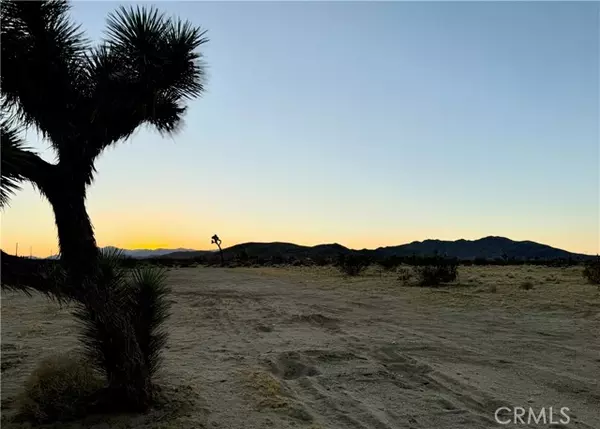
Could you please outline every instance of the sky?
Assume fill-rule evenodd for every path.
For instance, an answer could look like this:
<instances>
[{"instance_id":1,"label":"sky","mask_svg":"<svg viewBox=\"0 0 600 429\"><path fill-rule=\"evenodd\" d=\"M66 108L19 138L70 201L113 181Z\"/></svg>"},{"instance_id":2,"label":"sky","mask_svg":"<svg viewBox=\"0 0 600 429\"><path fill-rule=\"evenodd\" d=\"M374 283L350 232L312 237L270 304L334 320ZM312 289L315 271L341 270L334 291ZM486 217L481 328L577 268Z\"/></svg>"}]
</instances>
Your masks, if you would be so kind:
<instances>
[{"instance_id":1,"label":"sky","mask_svg":"<svg viewBox=\"0 0 600 429\"><path fill-rule=\"evenodd\" d=\"M132 138L109 149L97 160L97 178L88 191L88 208L100 246L112 245L124 248L211 248L210 237L217 232L226 246L249 241L283 241L309 245L336 242L352 248L373 248L427 239L475 239L491 235L540 242L571 251L594 254L600 252L599 55L600 5L596 2L414 2L187 2L163 1L154 4L167 14L182 17L207 30L210 41L201 48L209 71L205 96L190 103L184 128L172 137L163 137L149 128L140 128ZM20 253L47 256L59 249L51 206L28 184L2 213L2 248L12 254L18 241ZM95 41L102 38L107 16L119 3L75 1L71 15ZM54 160L52 149L31 130L25 137L48 160Z\"/></svg>"}]
</instances>

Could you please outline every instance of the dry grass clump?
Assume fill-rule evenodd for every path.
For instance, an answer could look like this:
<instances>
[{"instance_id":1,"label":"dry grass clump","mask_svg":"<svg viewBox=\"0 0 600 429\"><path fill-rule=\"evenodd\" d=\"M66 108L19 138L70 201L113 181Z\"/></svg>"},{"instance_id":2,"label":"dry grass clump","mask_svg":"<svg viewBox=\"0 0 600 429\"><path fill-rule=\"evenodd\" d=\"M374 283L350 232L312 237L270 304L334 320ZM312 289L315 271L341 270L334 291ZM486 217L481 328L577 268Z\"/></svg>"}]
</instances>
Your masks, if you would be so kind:
<instances>
[{"instance_id":1,"label":"dry grass clump","mask_svg":"<svg viewBox=\"0 0 600 429\"><path fill-rule=\"evenodd\" d=\"M17 400L18 402L19 417L34 423L44 423L58 421L67 421L79 418L89 413L95 406L95 399L105 386L105 382L102 377L89 362L80 357L69 357L65 355L59 355L43 360L25 382L24 390Z\"/></svg>"},{"instance_id":2,"label":"dry grass clump","mask_svg":"<svg viewBox=\"0 0 600 429\"><path fill-rule=\"evenodd\" d=\"M277 377L270 373L259 370L255 370L244 373L244 377L247 385L253 390L253 398L257 403L259 409L269 409L278 411L296 420L303 422L312 422L313 416L306 410L302 404L297 402L285 392L283 384Z\"/></svg>"},{"instance_id":3,"label":"dry grass clump","mask_svg":"<svg viewBox=\"0 0 600 429\"><path fill-rule=\"evenodd\" d=\"M244 373L246 384L253 389L255 393L259 408L267 408L276 409L285 408L290 405L290 401L285 396L281 382L273 375L264 371L257 370Z\"/></svg>"}]
</instances>

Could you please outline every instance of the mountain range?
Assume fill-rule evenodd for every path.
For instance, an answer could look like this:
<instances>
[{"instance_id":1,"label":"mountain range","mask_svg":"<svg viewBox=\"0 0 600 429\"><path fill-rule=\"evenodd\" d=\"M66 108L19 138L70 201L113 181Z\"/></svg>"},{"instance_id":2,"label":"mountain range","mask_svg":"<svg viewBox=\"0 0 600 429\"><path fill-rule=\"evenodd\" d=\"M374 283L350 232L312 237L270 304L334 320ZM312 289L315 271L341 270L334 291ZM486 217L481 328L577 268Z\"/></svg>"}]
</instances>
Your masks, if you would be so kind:
<instances>
[{"instance_id":1,"label":"mountain range","mask_svg":"<svg viewBox=\"0 0 600 429\"><path fill-rule=\"evenodd\" d=\"M436 253L464 260L470 260L478 258L491 259L506 257L517 259L589 259L591 255L575 253L531 241L516 241L503 237L490 236L475 240L468 240L462 239L454 241L432 240L416 241L401 245L359 250L350 249L337 243L312 246L305 246L282 242L262 243L254 242L238 244L223 250L225 258L229 259L244 252L250 257L270 258L274 256L304 258L320 258L334 257L340 254L358 252L378 257L397 256L430 256ZM216 250L198 250L180 248L176 249L138 249L132 250L122 249L125 255L135 258L163 258L182 259L198 257L214 254Z\"/></svg>"}]
</instances>

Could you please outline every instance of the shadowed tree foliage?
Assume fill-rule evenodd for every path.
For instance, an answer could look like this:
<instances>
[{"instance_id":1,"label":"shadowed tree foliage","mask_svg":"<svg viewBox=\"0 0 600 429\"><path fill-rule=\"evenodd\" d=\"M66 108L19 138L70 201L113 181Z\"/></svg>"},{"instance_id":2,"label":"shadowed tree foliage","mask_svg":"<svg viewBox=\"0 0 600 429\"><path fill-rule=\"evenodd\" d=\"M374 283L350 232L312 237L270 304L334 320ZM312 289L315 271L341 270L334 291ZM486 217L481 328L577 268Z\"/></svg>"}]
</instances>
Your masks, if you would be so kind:
<instances>
[{"instance_id":1,"label":"shadowed tree foliage","mask_svg":"<svg viewBox=\"0 0 600 429\"><path fill-rule=\"evenodd\" d=\"M97 326L97 331L111 336L111 347L123 356L116 370L108 374L109 383L131 408L143 408L148 405L147 386L151 372L144 354L158 343L150 347L140 335L138 321L153 319L146 310L153 305L147 295L148 289L142 287L136 300L115 286L122 284L120 274L102 267L92 225L86 209L86 192L96 173L94 162L105 149L131 136L144 123L165 135L179 130L189 100L199 97L204 91L205 69L199 49L206 41L205 32L189 23L167 17L153 8L122 7L108 17L105 37L99 44L92 44L69 18L69 3L65 1L1 1L1 44L2 70L0 83L1 103L1 164L0 206L6 207L9 199L24 181L31 183L52 204L65 276L62 292L72 299L78 301L87 315ZM35 270L28 273L24 262L2 253L2 284L26 290L32 288L47 292L46 274ZM27 147L21 136L25 128L36 129L55 150L56 162L48 162ZM165 295L155 288L155 298Z\"/></svg>"}]
</instances>

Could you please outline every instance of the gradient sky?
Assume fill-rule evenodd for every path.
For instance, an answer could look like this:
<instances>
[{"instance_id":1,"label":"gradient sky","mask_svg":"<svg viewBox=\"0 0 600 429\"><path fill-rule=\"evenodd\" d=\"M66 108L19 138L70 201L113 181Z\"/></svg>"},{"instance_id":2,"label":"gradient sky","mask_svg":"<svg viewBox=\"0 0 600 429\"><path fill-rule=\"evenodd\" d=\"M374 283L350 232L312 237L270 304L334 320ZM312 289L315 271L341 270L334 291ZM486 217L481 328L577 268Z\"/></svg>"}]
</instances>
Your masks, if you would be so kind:
<instances>
[{"instance_id":1,"label":"gradient sky","mask_svg":"<svg viewBox=\"0 0 600 429\"><path fill-rule=\"evenodd\" d=\"M577 252L599 253L599 4L591 2L363 3L264 3L156 2L160 10L186 18L207 29L211 41L203 48L210 71L206 95L191 104L184 129L170 139L143 128L128 141L108 150L97 162L98 176L89 191L88 206L99 244L131 248L182 247L210 249L210 235L218 233L226 246L246 241L287 241L302 244L337 242L353 248L371 248L425 239L474 239L489 235L536 241ZM2 215L2 248L12 253L18 241L21 254L48 255L58 247L50 205L27 184ZM72 14L94 40L101 38L107 16L119 3L75 1ZM54 152L30 130L26 139L52 161Z\"/></svg>"}]
</instances>

